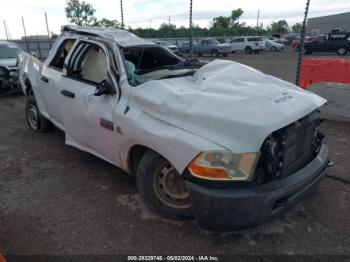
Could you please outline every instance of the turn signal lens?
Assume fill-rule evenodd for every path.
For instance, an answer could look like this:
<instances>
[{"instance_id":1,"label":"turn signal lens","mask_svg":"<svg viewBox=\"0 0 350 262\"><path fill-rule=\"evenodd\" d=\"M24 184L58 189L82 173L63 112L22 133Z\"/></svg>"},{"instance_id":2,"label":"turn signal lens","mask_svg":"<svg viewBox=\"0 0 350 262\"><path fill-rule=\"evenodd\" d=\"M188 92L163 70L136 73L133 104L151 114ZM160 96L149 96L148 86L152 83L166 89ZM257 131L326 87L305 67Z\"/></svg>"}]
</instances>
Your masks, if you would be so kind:
<instances>
[{"instance_id":1,"label":"turn signal lens","mask_svg":"<svg viewBox=\"0 0 350 262\"><path fill-rule=\"evenodd\" d=\"M211 180L239 181L250 181L255 171L256 166L260 155L260 153L250 153L236 154L229 151L206 151L198 155L190 164L188 168L192 175L201 178Z\"/></svg>"}]
</instances>

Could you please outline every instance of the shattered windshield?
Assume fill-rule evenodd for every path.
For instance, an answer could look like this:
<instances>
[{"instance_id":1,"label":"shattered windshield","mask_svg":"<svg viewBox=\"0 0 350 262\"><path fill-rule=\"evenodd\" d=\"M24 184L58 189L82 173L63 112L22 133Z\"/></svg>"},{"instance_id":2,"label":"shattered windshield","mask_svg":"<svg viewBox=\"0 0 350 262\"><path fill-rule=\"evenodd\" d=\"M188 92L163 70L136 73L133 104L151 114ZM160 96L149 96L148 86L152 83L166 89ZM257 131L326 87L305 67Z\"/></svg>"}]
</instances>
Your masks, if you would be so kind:
<instances>
[{"instance_id":1,"label":"shattered windshield","mask_svg":"<svg viewBox=\"0 0 350 262\"><path fill-rule=\"evenodd\" d=\"M0 59L12 58L16 58L18 54L19 49L18 48L16 45L0 45Z\"/></svg>"},{"instance_id":2,"label":"shattered windshield","mask_svg":"<svg viewBox=\"0 0 350 262\"><path fill-rule=\"evenodd\" d=\"M176 77L180 77L189 75L193 75L200 66L194 64L186 60L181 58L161 47L155 46L140 46L136 47L124 48L123 52L125 60L125 66L130 84L134 85L138 85L151 80L157 80Z\"/></svg>"}]
</instances>

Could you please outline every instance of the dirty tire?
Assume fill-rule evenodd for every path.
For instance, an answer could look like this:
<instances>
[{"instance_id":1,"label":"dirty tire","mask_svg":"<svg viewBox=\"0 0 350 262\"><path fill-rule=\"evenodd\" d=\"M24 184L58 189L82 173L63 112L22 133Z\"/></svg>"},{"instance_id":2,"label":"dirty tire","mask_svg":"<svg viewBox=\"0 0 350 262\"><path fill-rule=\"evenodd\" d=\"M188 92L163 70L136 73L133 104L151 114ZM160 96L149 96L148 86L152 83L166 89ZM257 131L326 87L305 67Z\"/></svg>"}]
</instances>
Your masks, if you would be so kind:
<instances>
[{"instance_id":1,"label":"dirty tire","mask_svg":"<svg viewBox=\"0 0 350 262\"><path fill-rule=\"evenodd\" d=\"M159 185L160 176L163 174L164 179L164 169L167 168L174 170L179 177L175 177L181 180L183 178L171 165L168 161L157 153L150 150L144 155L137 170L137 186L142 199L146 205L151 211L160 216L167 219L178 220L182 220L192 218L192 212L191 205L189 201L189 197L184 197L182 202L174 203L175 199L165 199L164 195L158 185Z\"/></svg>"},{"instance_id":2,"label":"dirty tire","mask_svg":"<svg viewBox=\"0 0 350 262\"><path fill-rule=\"evenodd\" d=\"M45 132L51 130L53 126L51 122L42 116L40 112L39 111L34 95L30 95L27 100L25 110L26 119L29 126L32 130L39 132Z\"/></svg>"},{"instance_id":3,"label":"dirty tire","mask_svg":"<svg viewBox=\"0 0 350 262\"><path fill-rule=\"evenodd\" d=\"M245 53L247 54L251 54L253 50L252 49L252 48L248 46L246 47L245 48Z\"/></svg>"}]
</instances>

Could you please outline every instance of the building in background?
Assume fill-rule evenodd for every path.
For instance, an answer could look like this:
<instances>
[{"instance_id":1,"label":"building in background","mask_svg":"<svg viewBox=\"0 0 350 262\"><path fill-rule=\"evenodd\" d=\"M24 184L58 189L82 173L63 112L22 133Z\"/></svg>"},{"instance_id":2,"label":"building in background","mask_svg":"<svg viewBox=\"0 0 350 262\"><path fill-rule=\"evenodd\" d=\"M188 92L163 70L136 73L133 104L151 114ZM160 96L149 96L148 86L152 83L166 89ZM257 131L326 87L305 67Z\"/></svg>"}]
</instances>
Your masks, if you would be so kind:
<instances>
[{"instance_id":1,"label":"building in background","mask_svg":"<svg viewBox=\"0 0 350 262\"><path fill-rule=\"evenodd\" d=\"M326 35L332 32L332 30L336 30L350 32L350 12L346 12L348 13L344 13L313 18L309 18L307 24L307 33L310 34L316 35L321 34Z\"/></svg>"}]
</instances>

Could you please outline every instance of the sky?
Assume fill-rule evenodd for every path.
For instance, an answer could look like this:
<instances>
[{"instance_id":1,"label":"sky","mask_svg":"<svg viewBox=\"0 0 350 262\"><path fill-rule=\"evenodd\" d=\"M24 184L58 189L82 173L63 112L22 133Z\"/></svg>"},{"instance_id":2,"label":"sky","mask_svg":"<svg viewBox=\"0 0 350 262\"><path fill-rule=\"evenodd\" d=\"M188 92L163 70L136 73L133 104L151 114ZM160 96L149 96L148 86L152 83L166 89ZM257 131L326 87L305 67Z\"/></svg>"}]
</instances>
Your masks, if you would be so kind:
<instances>
[{"instance_id":1,"label":"sky","mask_svg":"<svg viewBox=\"0 0 350 262\"><path fill-rule=\"evenodd\" d=\"M213 17L221 15L229 15L232 9L242 8L245 11L240 21L245 22L249 25L256 25L256 21L258 10L260 10L260 22L266 26L272 22L281 19L285 19L291 24L302 21L305 4L305 0L237 0L233 1L225 0L193 0L193 22L203 27L208 27ZM19 39L23 34L23 30L21 16L24 17L27 35L47 34L44 13L46 12L48 17L49 29L56 33L60 32L61 25L65 24L69 24L65 16L64 8L66 5L66 0L1 0L0 17L0 39L5 39L6 37L3 20L5 20L9 29L11 39ZM189 5L189 0L123 0L124 14L124 21L127 26L136 27L150 27L157 28L162 22L168 22L169 16L172 24L173 23L177 26L184 26L188 27ZM314 17L345 12L350 12L350 0L311 0L309 17ZM100 18L115 19L120 21L120 0L84 0L92 5L96 10L95 17Z\"/></svg>"}]
</instances>

